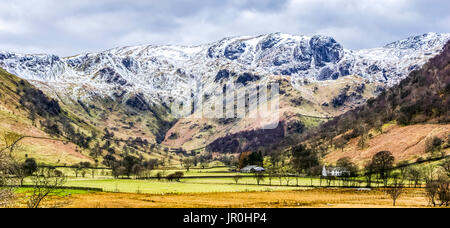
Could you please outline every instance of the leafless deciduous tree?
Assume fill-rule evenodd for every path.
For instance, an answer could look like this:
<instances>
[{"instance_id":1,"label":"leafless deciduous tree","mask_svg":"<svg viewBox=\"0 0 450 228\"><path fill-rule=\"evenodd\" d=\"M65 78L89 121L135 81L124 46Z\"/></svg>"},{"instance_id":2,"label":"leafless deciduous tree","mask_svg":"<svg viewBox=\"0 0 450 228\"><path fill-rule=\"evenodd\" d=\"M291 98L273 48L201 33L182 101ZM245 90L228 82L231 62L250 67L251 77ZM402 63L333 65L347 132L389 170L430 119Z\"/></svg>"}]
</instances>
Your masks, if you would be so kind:
<instances>
[{"instance_id":1,"label":"leafless deciduous tree","mask_svg":"<svg viewBox=\"0 0 450 228\"><path fill-rule=\"evenodd\" d=\"M66 178L61 172L57 172L53 169L40 169L35 176L32 177L33 185L33 189L30 196L29 196L27 204L28 208L39 208L44 199L51 195L57 195L62 193L61 187L64 185Z\"/></svg>"},{"instance_id":2,"label":"leafless deciduous tree","mask_svg":"<svg viewBox=\"0 0 450 228\"><path fill-rule=\"evenodd\" d=\"M374 171L374 168L372 162L368 162L365 166L364 169L364 173L363 173L367 183L367 187L369 187L370 188L372 183L372 179Z\"/></svg>"},{"instance_id":3,"label":"leafless deciduous tree","mask_svg":"<svg viewBox=\"0 0 450 228\"><path fill-rule=\"evenodd\" d=\"M263 173L261 172L255 172L255 178L256 180L258 185L260 185L261 182L264 181L265 177Z\"/></svg>"},{"instance_id":4,"label":"leafless deciduous tree","mask_svg":"<svg viewBox=\"0 0 450 228\"><path fill-rule=\"evenodd\" d=\"M0 190L0 208L10 207L10 206L14 204L16 197L12 188L5 188Z\"/></svg>"},{"instance_id":5,"label":"leafless deciduous tree","mask_svg":"<svg viewBox=\"0 0 450 228\"><path fill-rule=\"evenodd\" d=\"M441 164L441 166L444 170L449 178L450 178L450 158L448 158L444 160Z\"/></svg>"},{"instance_id":6,"label":"leafless deciduous tree","mask_svg":"<svg viewBox=\"0 0 450 228\"><path fill-rule=\"evenodd\" d=\"M183 162L184 167L186 168L187 172L189 172L191 167L194 166L194 159L192 158L186 158Z\"/></svg>"},{"instance_id":7,"label":"leafless deciduous tree","mask_svg":"<svg viewBox=\"0 0 450 228\"><path fill-rule=\"evenodd\" d=\"M14 193L14 188L10 187L17 184L16 180L12 174L14 165L14 160L12 156L18 140L20 140L21 136L17 134L7 132L2 134L0 138L1 139L0 146L1 144L0 153L0 207L8 207L12 206L15 201L16 197Z\"/></svg>"},{"instance_id":8,"label":"leafless deciduous tree","mask_svg":"<svg viewBox=\"0 0 450 228\"><path fill-rule=\"evenodd\" d=\"M418 187L420 183L422 176L422 174L418 168L412 167L407 169L407 175L411 183L411 180L414 184L414 187Z\"/></svg>"},{"instance_id":9,"label":"leafless deciduous tree","mask_svg":"<svg viewBox=\"0 0 450 228\"><path fill-rule=\"evenodd\" d=\"M397 175L393 177L393 182L390 187L386 191L386 193L390 196L393 201L393 205L395 208L396 204L396 203L400 196L403 194L404 190L404 176L402 175Z\"/></svg>"},{"instance_id":10,"label":"leafless deciduous tree","mask_svg":"<svg viewBox=\"0 0 450 228\"><path fill-rule=\"evenodd\" d=\"M426 194L431 206L450 206L450 178L449 178L445 175L440 174L436 179L427 182L426 189Z\"/></svg>"},{"instance_id":11,"label":"leafless deciduous tree","mask_svg":"<svg viewBox=\"0 0 450 228\"><path fill-rule=\"evenodd\" d=\"M8 207L12 205L16 197L15 198L14 190L11 186L11 181L13 180L9 178L9 171L10 163L8 157L6 153L0 152L0 208Z\"/></svg>"},{"instance_id":12,"label":"leafless deciduous tree","mask_svg":"<svg viewBox=\"0 0 450 228\"><path fill-rule=\"evenodd\" d=\"M241 177L238 173L238 175L233 176L233 180L234 180L237 185L240 180L241 178L242 180L242 175Z\"/></svg>"},{"instance_id":13,"label":"leafless deciduous tree","mask_svg":"<svg viewBox=\"0 0 450 228\"><path fill-rule=\"evenodd\" d=\"M426 185L426 195L430 205L435 206L436 206L436 201L438 190L439 187L437 182L433 181L428 181Z\"/></svg>"}]
</instances>

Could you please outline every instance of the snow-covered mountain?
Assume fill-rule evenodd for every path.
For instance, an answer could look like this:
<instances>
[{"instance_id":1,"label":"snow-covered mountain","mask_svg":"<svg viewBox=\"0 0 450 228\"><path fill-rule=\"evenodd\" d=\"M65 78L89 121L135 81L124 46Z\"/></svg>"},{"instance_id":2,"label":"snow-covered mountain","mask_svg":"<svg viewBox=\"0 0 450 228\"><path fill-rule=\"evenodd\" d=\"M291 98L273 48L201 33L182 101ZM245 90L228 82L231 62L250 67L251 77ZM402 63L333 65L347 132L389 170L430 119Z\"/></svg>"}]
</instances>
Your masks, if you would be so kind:
<instances>
[{"instance_id":1,"label":"snow-covered mountain","mask_svg":"<svg viewBox=\"0 0 450 228\"><path fill-rule=\"evenodd\" d=\"M307 37L276 33L254 37L241 37L227 38L214 43L190 47L178 46L141 46L117 48L98 53L85 54L64 58L53 55L27 55L0 51L0 66L9 72L32 82L41 87L44 82L51 90L67 93L77 99L89 99L91 95L110 96L127 96L131 94L141 93L150 101L158 103L174 96L186 88L203 88L198 90L208 93L215 90L226 79L234 80L247 73L255 74L259 77L247 79L251 81L264 79L270 75L282 75L291 76L291 82L294 87L300 87L305 78L319 81L334 80L347 75L359 75L371 81L381 82L388 86L395 85L411 71L418 68L432 57L439 53L446 41L450 39L450 34L429 33L392 43L380 48L353 51L346 49L333 38L322 36Z\"/></svg>"},{"instance_id":2,"label":"snow-covered mountain","mask_svg":"<svg viewBox=\"0 0 450 228\"><path fill-rule=\"evenodd\" d=\"M247 147L277 142L290 134L301 134L305 128L316 125L327 117L339 115L365 102L384 89L395 85L440 52L450 38L450 34L429 33L395 42L379 48L363 50L347 50L332 37L318 36L308 37L275 33L261 36L226 38L218 42L196 46L140 46L117 48L98 53L83 54L64 58L53 55L28 55L0 51L0 67L30 82L57 100L77 117L100 129L110 129L115 132L117 137L126 139L134 135L173 147L183 147L189 149L203 148L211 144L221 147L224 140L242 149L241 143ZM258 138L257 126L261 125L260 120L247 118L231 120L193 119L188 117L179 119L171 115L169 108L174 98L196 98L211 103L223 102L221 96L210 96L222 90L225 83L234 82L250 85L270 80L279 82L282 95L280 99L280 127L268 135L263 132L270 140ZM247 142L242 141L243 135L247 135ZM240 151L233 147L232 152Z\"/></svg>"}]
</instances>

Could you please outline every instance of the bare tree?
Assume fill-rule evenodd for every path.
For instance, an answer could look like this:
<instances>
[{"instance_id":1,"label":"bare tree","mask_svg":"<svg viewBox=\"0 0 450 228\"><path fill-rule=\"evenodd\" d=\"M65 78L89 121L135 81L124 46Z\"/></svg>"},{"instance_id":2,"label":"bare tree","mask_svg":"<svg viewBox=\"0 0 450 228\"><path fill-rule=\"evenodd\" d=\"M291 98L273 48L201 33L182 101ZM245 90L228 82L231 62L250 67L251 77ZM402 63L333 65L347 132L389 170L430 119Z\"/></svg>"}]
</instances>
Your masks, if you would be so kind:
<instances>
[{"instance_id":1,"label":"bare tree","mask_svg":"<svg viewBox=\"0 0 450 228\"><path fill-rule=\"evenodd\" d=\"M450 206L450 180L449 178L445 176L441 176L438 180L439 186L438 198L440 202L440 206L444 206L446 207Z\"/></svg>"},{"instance_id":2,"label":"bare tree","mask_svg":"<svg viewBox=\"0 0 450 228\"><path fill-rule=\"evenodd\" d=\"M62 192L61 187L64 185L66 178L61 172L57 172L53 169L39 169L38 174L32 177L33 185L33 189L30 196L28 197L27 208L39 208L44 199L51 195L57 195Z\"/></svg>"},{"instance_id":3,"label":"bare tree","mask_svg":"<svg viewBox=\"0 0 450 228\"><path fill-rule=\"evenodd\" d=\"M443 155L439 152L441 152L441 146L443 143L443 141L439 138L435 136L436 137L430 137L426 139L425 144L425 152L430 154L432 156L437 157Z\"/></svg>"},{"instance_id":4,"label":"bare tree","mask_svg":"<svg viewBox=\"0 0 450 228\"><path fill-rule=\"evenodd\" d=\"M426 183L432 182L435 178L437 174L437 169L436 165L432 164L428 164L430 165L423 166L421 170L422 176Z\"/></svg>"},{"instance_id":5,"label":"bare tree","mask_svg":"<svg viewBox=\"0 0 450 228\"><path fill-rule=\"evenodd\" d=\"M36 162L35 159L31 158L27 158L23 163L16 161L14 161L14 163L11 167L11 172L20 182L20 186L23 186L24 180L26 178L33 175L33 173L37 171L38 167Z\"/></svg>"},{"instance_id":6,"label":"bare tree","mask_svg":"<svg viewBox=\"0 0 450 228\"><path fill-rule=\"evenodd\" d=\"M261 172L255 172L254 175L256 176L254 176L256 180L258 185L260 185L261 182L264 181L265 177L263 173Z\"/></svg>"},{"instance_id":7,"label":"bare tree","mask_svg":"<svg viewBox=\"0 0 450 228\"><path fill-rule=\"evenodd\" d=\"M414 187L418 187L419 184L422 177L422 175L419 169L412 167L410 168L408 168L407 173L409 179L414 183Z\"/></svg>"},{"instance_id":8,"label":"bare tree","mask_svg":"<svg viewBox=\"0 0 450 228\"><path fill-rule=\"evenodd\" d=\"M348 141L347 141L342 137L340 138L336 141L335 140L334 145L336 149L340 149L343 153L346 145L347 145Z\"/></svg>"},{"instance_id":9,"label":"bare tree","mask_svg":"<svg viewBox=\"0 0 450 228\"><path fill-rule=\"evenodd\" d=\"M71 167L71 168L75 174L75 177L78 178L78 176L79 172L83 169L82 168L79 164L76 164Z\"/></svg>"},{"instance_id":10,"label":"bare tree","mask_svg":"<svg viewBox=\"0 0 450 228\"><path fill-rule=\"evenodd\" d=\"M393 181L390 187L386 191L386 193L390 196L393 201L393 206L395 207L398 199L404 191L404 176L400 175L396 175L393 177Z\"/></svg>"},{"instance_id":11,"label":"bare tree","mask_svg":"<svg viewBox=\"0 0 450 228\"><path fill-rule=\"evenodd\" d=\"M448 158L444 160L445 161L441 163L441 166L446 173L449 178L450 176L450 158Z\"/></svg>"},{"instance_id":12,"label":"bare tree","mask_svg":"<svg viewBox=\"0 0 450 228\"><path fill-rule=\"evenodd\" d=\"M352 178L357 176L358 170L358 168L356 164L352 162L350 157L346 157L339 159L336 164L338 168L339 167L341 168L345 171L342 176L343 185L346 186L348 186Z\"/></svg>"},{"instance_id":13,"label":"bare tree","mask_svg":"<svg viewBox=\"0 0 450 228\"><path fill-rule=\"evenodd\" d=\"M372 162L370 162L366 164L364 168L364 176L366 180L367 184L367 188L368 187L370 188L372 183L372 179L374 171L374 168Z\"/></svg>"},{"instance_id":14,"label":"bare tree","mask_svg":"<svg viewBox=\"0 0 450 228\"><path fill-rule=\"evenodd\" d=\"M12 179L9 176L11 166L11 161L9 157L6 153L2 152L0 152L0 208L8 207L13 204L14 201L16 197L15 198L14 190L11 186Z\"/></svg>"},{"instance_id":15,"label":"bare tree","mask_svg":"<svg viewBox=\"0 0 450 228\"><path fill-rule=\"evenodd\" d=\"M437 182L433 181L427 181L426 188L426 196L428 200L430 205L432 206L436 206L436 200L438 192L439 186Z\"/></svg>"},{"instance_id":16,"label":"bare tree","mask_svg":"<svg viewBox=\"0 0 450 228\"><path fill-rule=\"evenodd\" d=\"M290 184L291 178L290 171L291 171L289 167L285 167L280 169L281 171L281 173L280 173L282 177L286 182L286 186L289 186Z\"/></svg>"},{"instance_id":17,"label":"bare tree","mask_svg":"<svg viewBox=\"0 0 450 228\"><path fill-rule=\"evenodd\" d=\"M276 171L276 162L273 158L275 157L273 156L267 156L265 157L264 158L263 165L266 170L268 174L269 181L269 185L272 185L272 182L273 176Z\"/></svg>"},{"instance_id":18,"label":"bare tree","mask_svg":"<svg viewBox=\"0 0 450 228\"><path fill-rule=\"evenodd\" d=\"M241 177L238 173L237 175L233 176L233 180L234 180L237 185L238 183L242 177L242 175Z\"/></svg>"},{"instance_id":19,"label":"bare tree","mask_svg":"<svg viewBox=\"0 0 450 228\"><path fill-rule=\"evenodd\" d=\"M189 172L191 167L194 165L194 159L192 158L187 158L183 161L183 165L186 169L188 173Z\"/></svg>"},{"instance_id":20,"label":"bare tree","mask_svg":"<svg viewBox=\"0 0 450 228\"><path fill-rule=\"evenodd\" d=\"M366 124L365 126L364 124L361 128L361 135L357 145L358 145L358 149L361 149L362 150L366 148L368 139L369 139L367 128Z\"/></svg>"},{"instance_id":21,"label":"bare tree","mask_svg":"<svg viewBox=\"0 0 450 228\"><path fill-rule=\"evenodd\" d=\"M2 148L0 148L0 208L5 207L10 207L15 202L16 196L14 193L14 189L15 188L11 187L17 185L17 179L12 176L14 170L13 167L15 167L15 160L13 156L13 152L17 146L17 142L23 137L15 133L7 132L2 134L0 138L1 142Z\"/></svg>"},{"instance_id":22,"label":"bare tree","mask_svg":"<svg viewBox=\"0 0 450 228\"><path fill-rule=\"evenodd\" d=\"M0 189L0 208L3 208L11 206L15 202L16 196L14 193L14 190L11 188L4 188Z\"/></svg>"},{"instance_id":23,"label":"bare tree","mask_svg":"<svg viewBox=\"0 0 450 228\"><path fill-rule=\"evenodd\" d=\"M292 154L292 161L291 159L292 167L294 172L303 173L301 172L308 173L309 173L312 168L319 165L319 160L318 153L316 150L308 148L304 145L301 145L294 147L291 152Z\"/></svg>"},{"instance_id":24,"label":"bare tree","mask_svg":"<svg viewBox=\"0 0 450 228\"><path fill-rule=\"evenodd\" d=\"M439 205L440 206L444 206L448 207L450 204L450 179L449 177L445 175L441 174L435 179L427 182L426 189L426 195L430 203L430 205L435 206Z\"/></svg>"}]
</instances>

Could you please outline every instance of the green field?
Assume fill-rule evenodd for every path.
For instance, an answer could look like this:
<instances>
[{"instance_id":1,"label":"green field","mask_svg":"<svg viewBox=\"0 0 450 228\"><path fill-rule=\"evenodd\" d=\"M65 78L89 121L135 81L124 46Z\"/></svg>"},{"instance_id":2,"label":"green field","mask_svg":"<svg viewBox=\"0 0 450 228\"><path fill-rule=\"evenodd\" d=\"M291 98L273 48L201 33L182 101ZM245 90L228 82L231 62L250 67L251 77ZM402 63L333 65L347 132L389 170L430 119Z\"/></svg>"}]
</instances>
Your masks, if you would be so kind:
<instances>
[{"instance_id":1,"label":"green field","mask_svg":"<svg viewBox=\"0 0 450 228\"><path fill-rule=\"evenodd\" d=\"M66 184L66 186L75 187L80 187L101 188L105 191L110 192L135 193L165 194L188 193L201 193L224 192L242 192L267 191L290 190L296 189L296 187L276 186L240 185L221 183L207 183L204 181L211 181L210 179L206 180L183 180L180 182L172 182L152 180L118 180L111 179L107 180L69 180ZM227 181L218 181L222 183Z\"/></svg>"},{"instance_id":2,"label":"green field","mask_svg":"<svg viewBox=\"0 0 450 228\"><path fill-rule=\"evenodd\" d=\"M215 176L235 176L236 174L235 172L231 172L229 167L215 167L213 168L204 168L206 169L196 168L192 169L188 172L184 169L180 168L158 169L157 170L147 171L146 173L150 174L150 176L155 177L157 173L161 173L165 176L177 172L183 172L185 176L192 177ZM111 169L100 169L94 170L94 178L102 177L106 178L111 177ZM74 169L70 168L56 168L63 172L67 177L72 178L76 176ZM85 169L85 178L92 178L92 169ZM243 173L242 172L241 176L253 176L253 174ZM82 177L82 171L78 171L78 177Z\"/></svg>"},{"instance_id":3,"label":"green field","mask_svg":"<svg viewBox=\"0 0 450 228\"><path fill-rule=\"evenodd\" d=\"M338 186L343 185L342 181L328 182L318 178L298 177L274 177L270 178L267 176L258 184L254 174L248 174L231 172L229 167L215 167L203 169L197 168L191 169L188 173L185 169L177 168L154 170L146 174L154 179L134 179L135 177L120 179L115 179L110 176L110 170L95 170L94 178L91 174L93 170L86 168L84 178L80 172L77 178L72 168L57 168L67 174L66 187L99 188L106 192L135 193L160 194L202 193L225 192L263 192L291 190L314 187ZM164 178L160 180L155 179L156 173L161 173L165 176L180 171L184 173L184 177L179 182L175 181L171 182ZM367 185L363 182L363 178L357 178L361 183L353 182L349 185L357 187L364 187ZM72 194L83 194L82 190L66 190ZM237 183L233 176L241 176ZM27 179L25 184L31 184ZM377 187L374 182L372 186Z\"/></svg>"},{"instance_id":4,"label":"green field","mask_svg":"<svg viewBox=\"0 0 450 228\"><path fill-rule=\"evenodd\" d=\"M49 194L51 195L66 196L78 194L88 194L93 192L91 191L85 190L67 189L61 189L55 193ZM14 189L14 192L18 194L25 194L27 195L32 193L33 189L32 188L28 188L24 187L22 188L18 188Z\"/></svg>"},{"instance_id":5,"label":"green field","mask_svg":"<svg viewBox=\"0 0 450 228\"><path fill-rule=\"evenodd\" d=\"M136 193L162 194L185 193L200 193L223 192L258 192L288 190L292 190L312 186L318 187L327 185L326 181L316 178L312 179L303 177L296 178L296 177L283 178L273 177L271 179L267 176L258 184L254 174L251 174L230 172L228 167L215 167L213 168L200 169L198 168L192 169L188 172L184 169L174 169L154 170L150 172L150 177L155 177L157 173L161 173L165 176L177 172L183 172L185 177L178 182L170 182L165 179L158 180L156 179L143 180L133 179L114 179L108 174L111 170L95 170L95 174L92 178L92 170L86 169L84 178L80 173L76 178L73 169L66 168L58 169L65 173L68 177L65 186L70 187L100 188L107 192ZM238 175L240 178L237 184L233 177ZM330 185L339 185L341 182L335 182Z\"/></svg>"},{"instance_id":6,"label":"green field","mask_svg":"<svg viewBox=\"0 0 450 228\"><path fill-rule=\"evenodd\" d=\"M212 178L201 178L183 179L179 182L170 182L166 180L144 180L122 179L78 179L72 178L67 181L66 186L73 187L78 187L101 188L105 191L109 192L142 193L160 194L175 193L199 193L222 192L237 192L260 191L268 191L291 190L302 188L297 186L311 186L311 179L307 178L299 178L297 183L297 178L289 178L289 187L287 184L286 178L281 179L281 185L279 179L272 179L271 186L269 178L267 178L258 185L256 179L252 177L242 177L236 185L235 181L231 178ZM320 186L320 179L313 179L313 186ZM322 186L326 185L326 181L322 181Z\"/></svg>"}]
</instances>

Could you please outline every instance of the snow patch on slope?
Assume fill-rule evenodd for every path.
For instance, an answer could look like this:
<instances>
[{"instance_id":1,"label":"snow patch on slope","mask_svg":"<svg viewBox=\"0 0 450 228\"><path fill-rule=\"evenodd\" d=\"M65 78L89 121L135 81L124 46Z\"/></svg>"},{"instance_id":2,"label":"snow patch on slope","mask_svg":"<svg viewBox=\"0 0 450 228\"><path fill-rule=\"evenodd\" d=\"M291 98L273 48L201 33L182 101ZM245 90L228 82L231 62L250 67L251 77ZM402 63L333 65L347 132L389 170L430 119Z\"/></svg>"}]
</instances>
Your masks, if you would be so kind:
<instances>
[{"instance_id":1,"label":"snow patch on slope","mask_svg":"<svg viewBox=\"0 0 450 228\"><path fill-rule=\"evenodd\" d=\"M450 34L429 33L409 38L389 44L381 48L354 51L346 49L331 37L319 36L309 37L275 33L266 35L226 38L214 43L195 46L141 46L117 48L98 53L93 53L64 58L53 55L29 55L6 52L0 52L0 66L9 72L37 84L45 83L51 88L77 98L88 99L91 94L113 97L123 93L128 94L143 93L146 98L154 102L160 103L187 94L179 92L194 88L196 94L212 93L222 86L223 81L216 81L218 73L225 69L229 72L228 79L232 80L246 73L257 74L262 80L270 75L280 75L291 76L294 86L301 86L304 79L321 81L334 80L347 75L358 75L374 82L383 82L388 87L396 84L407 76L411 71L420 67L432 57L438 54L444 45L450 38Z\"/></svg>"}]
</instances>

